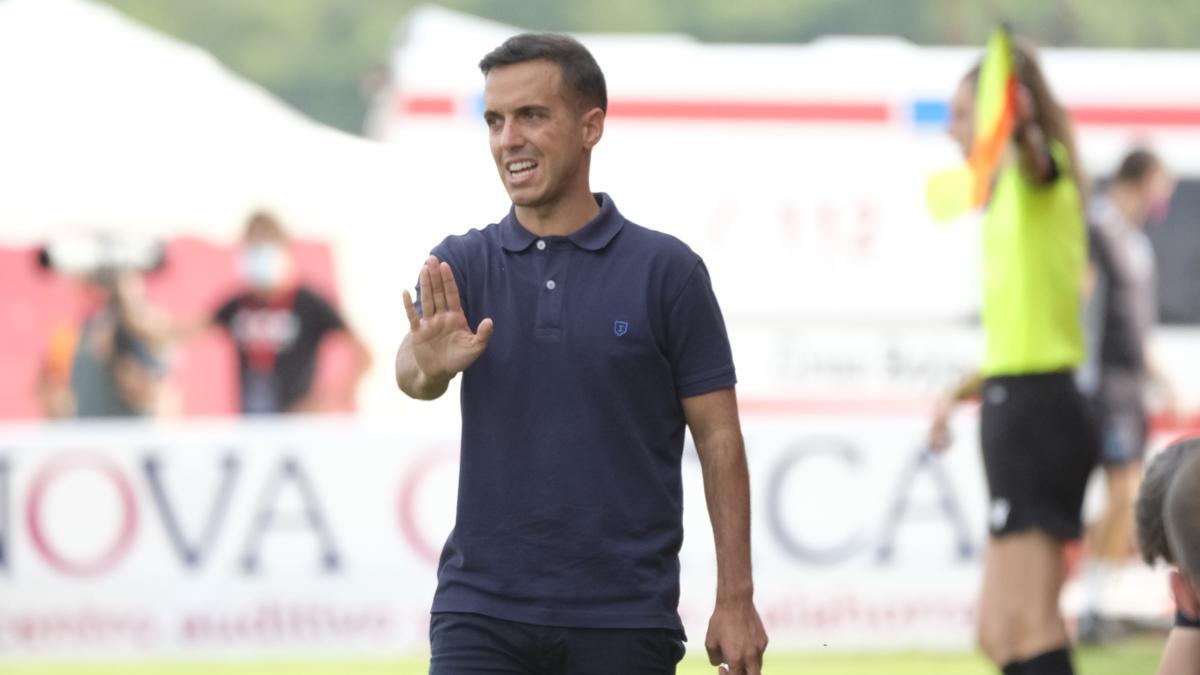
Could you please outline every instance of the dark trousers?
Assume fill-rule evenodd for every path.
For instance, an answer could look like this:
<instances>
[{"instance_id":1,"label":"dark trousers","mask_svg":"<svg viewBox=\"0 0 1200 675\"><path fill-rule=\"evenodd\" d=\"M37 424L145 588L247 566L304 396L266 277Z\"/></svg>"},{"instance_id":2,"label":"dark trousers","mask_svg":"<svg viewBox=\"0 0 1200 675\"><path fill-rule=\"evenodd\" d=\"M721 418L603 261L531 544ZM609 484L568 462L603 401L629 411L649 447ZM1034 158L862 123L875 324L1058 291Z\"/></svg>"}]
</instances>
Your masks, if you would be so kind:
<instances>
[{"instance_id":1,"label":"dark trousers","mask_svg":"<svg viewBox=\"0 0 1200 675\"><path fill-rule=\"evenodd\" d=\"M672 675L685 651L682 635L678 631L667 629L613 629L567 628L533 625L502 620L476 614L439 612L432 615L430 630L431 652L430 675L613 675Z\"/></svg>"}]
</instances>

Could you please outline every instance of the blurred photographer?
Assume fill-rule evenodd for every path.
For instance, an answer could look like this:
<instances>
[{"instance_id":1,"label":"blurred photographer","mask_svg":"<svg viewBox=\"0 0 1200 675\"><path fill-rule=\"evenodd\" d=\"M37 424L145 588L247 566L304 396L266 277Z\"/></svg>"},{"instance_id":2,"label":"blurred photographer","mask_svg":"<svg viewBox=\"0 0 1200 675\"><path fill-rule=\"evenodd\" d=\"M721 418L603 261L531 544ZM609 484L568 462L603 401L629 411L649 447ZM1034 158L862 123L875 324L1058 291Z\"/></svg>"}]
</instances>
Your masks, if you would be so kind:
<instances>
[{"instance_id":1,"label":"blurred photographer","mask_svg":"<svg viewBox=\"0 0 1200 675\"><path fill-rule=\"evenodd\" d=\"M45 269L83 281L91 309L80 326L60 325L52 336L37 386L38 397L47 416L55 418L129 417L158 414L167 411L174 400L164 382L166 371L161 343L142 334L128 318L134 314L158 314L145 295L144 273L160 266L163 260L161 247L155 244L99 236L57 240L41 249L39 261Z\"/></svg>"}]
</instances>

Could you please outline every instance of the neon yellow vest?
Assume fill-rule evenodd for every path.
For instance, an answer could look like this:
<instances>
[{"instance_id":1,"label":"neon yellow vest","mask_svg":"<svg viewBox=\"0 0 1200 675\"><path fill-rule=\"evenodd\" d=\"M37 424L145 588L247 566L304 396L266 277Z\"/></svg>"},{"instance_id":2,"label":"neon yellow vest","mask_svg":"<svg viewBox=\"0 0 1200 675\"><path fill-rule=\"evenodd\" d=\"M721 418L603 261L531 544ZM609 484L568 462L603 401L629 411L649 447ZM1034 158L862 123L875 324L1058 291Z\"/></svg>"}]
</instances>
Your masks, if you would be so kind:
<instances>
[{"instance_id":1,"label":"neon yellow vest","mask_svg":"<svg viewBox=\"0 0 1200 675\"><path fill-rule=\"evenodd\" d=\"M1086 230L1080 196L1072 178L1068 154L1062 145L1052 141L1050 150L1059 170L1059 178L1049 185L1035 185L1025 178L1014 160L1001 167L983 225L983 269L984 291L982 315L987 348L982 368L984 376L1031 374L1076 368L1085 358L1082 324L1083 289L1087 260Z\"/></svg>"}]
</instances>

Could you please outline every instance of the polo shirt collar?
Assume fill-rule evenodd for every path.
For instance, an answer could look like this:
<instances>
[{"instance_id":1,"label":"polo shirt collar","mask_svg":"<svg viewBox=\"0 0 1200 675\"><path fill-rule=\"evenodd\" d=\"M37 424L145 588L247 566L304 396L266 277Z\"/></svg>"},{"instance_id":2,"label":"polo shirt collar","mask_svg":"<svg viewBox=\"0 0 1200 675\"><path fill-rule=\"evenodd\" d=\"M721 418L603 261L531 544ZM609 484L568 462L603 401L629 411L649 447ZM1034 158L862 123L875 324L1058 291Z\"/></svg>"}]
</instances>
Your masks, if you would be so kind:
<instances>
[{"instance_id":1,"label":"polo shirt collar","mask_svg":"<svg viewBox=\"0 0 1200 675\"><path fill-rule=\"evenodd\" d=\"M568 237L570 241L581 248L591 251L598 251L604 249L624 226L624 219L607 193L594 193L601 210L591 221ZM516 220L515 205L501 223L500 238L502 247L509 252L520 252L526 250L538 237L526 229Z\"/></svg>"}]
</instances>

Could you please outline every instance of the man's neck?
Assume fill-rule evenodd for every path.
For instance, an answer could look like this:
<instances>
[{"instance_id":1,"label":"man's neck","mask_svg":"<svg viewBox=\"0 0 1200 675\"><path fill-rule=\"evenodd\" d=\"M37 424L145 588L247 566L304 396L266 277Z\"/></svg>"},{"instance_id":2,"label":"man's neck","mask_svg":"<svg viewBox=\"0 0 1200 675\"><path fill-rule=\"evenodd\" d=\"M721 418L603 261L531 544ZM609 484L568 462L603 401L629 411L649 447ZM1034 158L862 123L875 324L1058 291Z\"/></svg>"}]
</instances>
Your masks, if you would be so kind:
<instances>
[{"instance_id":1,"label":"man's neck","mask_svg":"<svg viewBox=\"0 0 1200 675\"><path fill-rule=\"evenodd\" d=\"M1124 219L1131 227L1139 228L1145 220L1146 215L1140 197L1130 188L1122 184L1112 185L1109 191L1109 196L1113 204Z\"/></svg>"},{"instance_id":2,"label":"man's neck","mask_svg":"<svg viewBox=\"0 0 1200 675\"><path fill-rule=\"evenodd\" d=\"M252 289L251 294L256 300L264 304L269 304L280 301L292 293L295 288L295 284L291 280L269 289Z\"/></svg>"},{"instance_id":3,"label":"man's neck","mask_svg":"<svg viewBox=\"0 0 1200 675\"><path fill-rule=\"evenodd\" d=\"M553 204L540 207L524 207L519 205L515 208L517 219L525 229L539 237L558 236L568 236L579 230L596 217L600 209L590 189L586 188L574 191L571 196Z\"/></svg>"}]
</instances>

